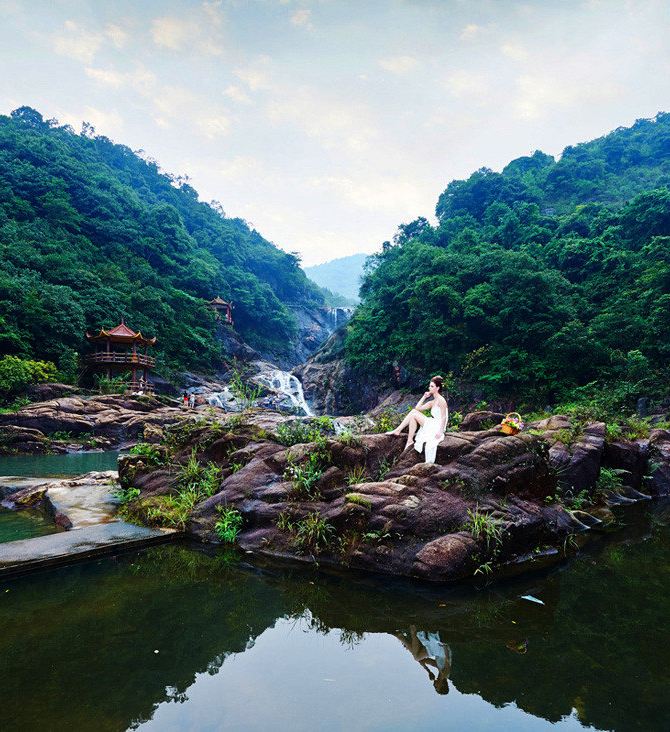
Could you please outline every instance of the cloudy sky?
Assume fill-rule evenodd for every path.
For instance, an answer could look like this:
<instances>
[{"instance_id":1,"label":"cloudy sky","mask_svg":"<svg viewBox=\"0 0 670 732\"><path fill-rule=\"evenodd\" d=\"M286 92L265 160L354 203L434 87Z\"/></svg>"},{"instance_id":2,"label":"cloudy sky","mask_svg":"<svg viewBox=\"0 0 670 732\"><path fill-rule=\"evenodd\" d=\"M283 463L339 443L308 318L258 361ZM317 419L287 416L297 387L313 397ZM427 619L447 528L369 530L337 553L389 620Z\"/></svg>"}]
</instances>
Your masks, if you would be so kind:
<instances>
[{"instance_id":1,"label":"cloudy sky","mask_svg":"<svg viewBox=\"0 0 670 732\"><path fill-rule=\"evenodd\" d=\"M188 176L204 200L219 199L229 215L241 216L283 249L300 252L306 266L357 252L372 252L403 223L419 215L432 216L437 197L451 179L463 177L484 164L498 170L509 160L537 149L557 155L565 145L597 137L620 125L670 109L670 3L666 0L566 0L515 2L500 0L213 0L206 1L0 0L0 114L25 104L80 130L82 119L92 123L98 132L155 158L165 171Z\"/></svg>"}]
</instances>

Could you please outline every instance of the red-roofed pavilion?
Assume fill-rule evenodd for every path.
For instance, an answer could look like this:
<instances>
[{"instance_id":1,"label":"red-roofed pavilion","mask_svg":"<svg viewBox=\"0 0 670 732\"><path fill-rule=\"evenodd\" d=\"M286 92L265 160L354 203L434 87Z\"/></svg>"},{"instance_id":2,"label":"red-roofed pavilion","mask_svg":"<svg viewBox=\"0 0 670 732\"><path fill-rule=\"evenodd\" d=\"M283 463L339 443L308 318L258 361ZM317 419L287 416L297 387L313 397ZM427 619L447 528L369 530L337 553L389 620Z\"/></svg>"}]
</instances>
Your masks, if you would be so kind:
<instances>
[{"instance_id":1,"label":"red-roofed pavilion","mask_svg":"<svg viewBox=\"0 0 670 732\"><path fill-rule=\"evenodd\" d=\"M207 303L208 307L215 312L217 319L227 323L233 326L233 320L232 311L233 307L232 303L224 300L221 297L217 296Z\"/></svg>"},{"instance_id":2,"label":"red-roofed pavilion","mask_svg":"<svg viewBox=\"0 0 670 732\"><path fill-rule=\"evenodd\" d=\"M86 338L96 346L95 352L86 356L86 363L93 369L99 371L105 371L108 379L122 371L129 371L131 375L130 388L136 390L145 390L149 389L148 378L148 370L155 365L155 358L148 355L148 349L156 344L156 338L145 338L140 331L135 332L123 321L110 331L102 329L96 334L86 333ZM138 379L138 371L142 371L143 375Z\"/></svg>"}]
</instances>

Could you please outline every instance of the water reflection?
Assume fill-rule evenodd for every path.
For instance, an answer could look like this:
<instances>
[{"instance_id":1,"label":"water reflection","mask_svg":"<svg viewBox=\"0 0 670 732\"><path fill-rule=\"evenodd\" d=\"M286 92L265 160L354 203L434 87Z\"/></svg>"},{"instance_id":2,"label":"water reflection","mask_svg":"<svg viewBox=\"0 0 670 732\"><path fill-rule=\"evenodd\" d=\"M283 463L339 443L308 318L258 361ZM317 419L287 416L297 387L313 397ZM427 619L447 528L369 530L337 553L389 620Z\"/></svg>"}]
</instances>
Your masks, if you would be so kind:
<instances>
[{"instance_id":1,"label":"water reflection","mask_svg":"<svg viewBox=\"0 0 670 732\"><path fill-rule=\"evenodd\" d=\"M447 694L449 690L448 680L451 667L451 650L448 645L441 640L438 632L417 631L415 626L411 625L409 631L397 633L396 636L413 657L427 673L437 693L442 694Z\"/></svg>"},{"instance_id":2,"label":"water reflection","mask_svg":"<svg viewBox=\"0 0 670 732\"><path fill-rule=\"evenodd\" d=\"M158 547L146 553L77 566L0 584L0 681L3 689L0 728L14 730L124 730L131 726L150 730L273 729L495 729L505 725L515 729L580 728L653 730L668 728L670 675L664 649L670 581L670 536L667 507L657 505L653 512L634 517L628 530L561 570L544 577L519 580L481 590L463 587L446 590L403 582L239 565L236 555L204 553L181 547ZM544 607L519 599L529 593L545 601Z\"/></svg>"}]
</instances>

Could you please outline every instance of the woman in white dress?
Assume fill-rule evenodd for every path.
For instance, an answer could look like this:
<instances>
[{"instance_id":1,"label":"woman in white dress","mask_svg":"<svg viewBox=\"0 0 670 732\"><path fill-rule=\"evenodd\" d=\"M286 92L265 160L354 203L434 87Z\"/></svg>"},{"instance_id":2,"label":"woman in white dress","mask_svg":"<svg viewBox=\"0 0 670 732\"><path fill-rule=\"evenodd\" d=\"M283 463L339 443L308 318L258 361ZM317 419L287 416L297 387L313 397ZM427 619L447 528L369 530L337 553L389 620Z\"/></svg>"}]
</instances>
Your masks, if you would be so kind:
<instances>
[{"instance_id":1,"label":"woman in white dress","mask_svg":"<svg viewBox=\"0 0 670 732\"><path fill-rule=\"evenodd\" d=\"M395 430L386 433L389 434L400 435L404 428L409 428L405 450L413 443L417 452L421 452L425 449L427 463L434 463L437 447L444 437L448 420L448 407L446 399L442 396L443 380L442 376L433 376L430 382L429 387L415 407ZM431 416L427 417L421 412L430 408Z\"/></svg>"}]
</instances>

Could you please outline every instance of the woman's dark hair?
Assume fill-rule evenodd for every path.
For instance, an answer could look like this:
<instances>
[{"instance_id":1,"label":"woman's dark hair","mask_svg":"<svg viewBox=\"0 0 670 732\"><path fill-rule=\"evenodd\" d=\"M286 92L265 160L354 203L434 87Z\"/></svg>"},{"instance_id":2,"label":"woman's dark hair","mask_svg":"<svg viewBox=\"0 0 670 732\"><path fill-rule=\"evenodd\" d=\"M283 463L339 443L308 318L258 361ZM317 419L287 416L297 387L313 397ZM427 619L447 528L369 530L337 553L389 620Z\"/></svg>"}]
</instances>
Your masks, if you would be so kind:
<instances>
[{"instance_id":1,"label":"woman's dark hair","mask_svg":"<svg viewBox=\"0 0 670 732\"><path fill-rule=\"evenodd\" d=\"M441 395L442 394L443 388L443 384L444 380L441 376L437 375L438 376L434 376L429 380L432 382L438 387L438 391Z\"/></svg>"}]
</instances>

